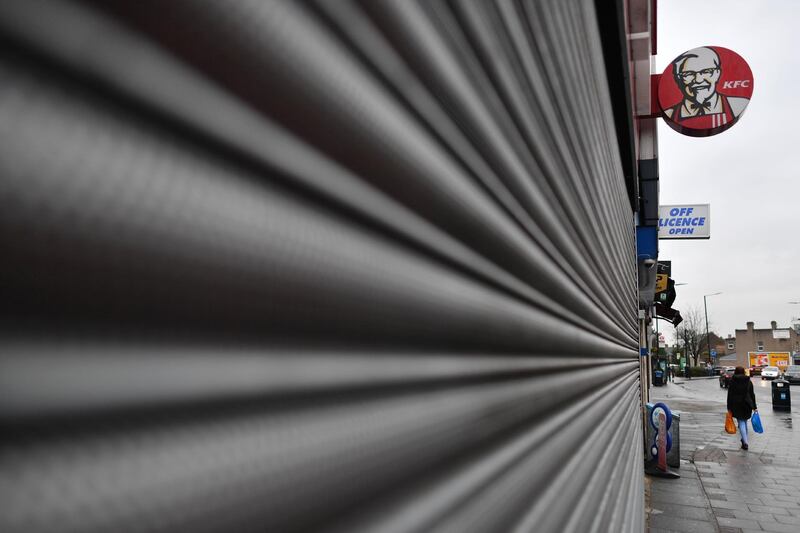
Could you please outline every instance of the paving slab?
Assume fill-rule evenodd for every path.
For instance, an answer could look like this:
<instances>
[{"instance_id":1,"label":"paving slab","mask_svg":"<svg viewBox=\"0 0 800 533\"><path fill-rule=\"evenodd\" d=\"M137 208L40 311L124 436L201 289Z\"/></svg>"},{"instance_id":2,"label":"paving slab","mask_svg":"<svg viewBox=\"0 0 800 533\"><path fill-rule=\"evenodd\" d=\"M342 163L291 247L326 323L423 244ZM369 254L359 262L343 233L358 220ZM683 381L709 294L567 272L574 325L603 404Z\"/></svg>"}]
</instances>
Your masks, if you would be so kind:
<instances>
[{"instance_id":1,"label":"paving slab","mask_svg":"<svg viewBox=\"0 0 800 533\"><path fill-rule=\"evenodd\" d=\"M798 525L793 525L760 521L758 521L763 531L790 533L798 533Z\"/></svg>"},{"instance_id":2,"label":"paving slab","mask_svg":"<svg viewBox=\"0 0 800 533\"><path fill-rule=\"evenodd\" d=\"M650 518L652 527L661 527L669 531L673 531L685 533L717 533L717 529L713 522L687 519L673 516L657 515Z\"/></svg>"}]
</instances>

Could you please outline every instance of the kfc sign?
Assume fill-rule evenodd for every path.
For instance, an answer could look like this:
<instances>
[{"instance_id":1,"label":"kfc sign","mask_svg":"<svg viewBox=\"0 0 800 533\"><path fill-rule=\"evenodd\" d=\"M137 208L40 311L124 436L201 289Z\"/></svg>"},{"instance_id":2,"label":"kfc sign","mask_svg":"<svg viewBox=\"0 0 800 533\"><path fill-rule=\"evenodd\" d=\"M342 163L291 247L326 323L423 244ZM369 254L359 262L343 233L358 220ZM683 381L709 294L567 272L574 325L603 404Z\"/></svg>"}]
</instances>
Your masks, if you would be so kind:
<instances>
[{"instance_id":1,"label":"kfc sign","mask_svg":"<svg viewBox=\"0 0 800 533\"><path fill-rule=\"evenodd\" d=\"M660 79L658 87L658 103L665 121L675 130L685 135L700 137L715 135L733 126L743 114L752 95L754 82L752 72L744 59L733 51L717 46L695 48L678 56L665 70Z\"/></svg>"}]
</instances>

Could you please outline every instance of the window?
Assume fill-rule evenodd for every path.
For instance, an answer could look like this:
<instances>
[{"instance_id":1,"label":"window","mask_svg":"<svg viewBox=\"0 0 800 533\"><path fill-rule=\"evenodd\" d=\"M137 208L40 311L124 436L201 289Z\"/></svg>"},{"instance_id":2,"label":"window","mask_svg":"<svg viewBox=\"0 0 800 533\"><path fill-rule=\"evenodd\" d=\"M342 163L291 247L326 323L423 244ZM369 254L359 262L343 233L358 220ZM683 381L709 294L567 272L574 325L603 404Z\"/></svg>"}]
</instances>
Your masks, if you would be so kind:
<instances>
[{"instance_id":1,"label":"window","mask_svg":"<svg viewBox=\"0 0 800 533\"><path fill-rule=\"evenodd\" d=\"M727 347L730 350L734 350L735 348L735 344L733 343L729 343L728 342Z\"/></svg>"}]
</instances>

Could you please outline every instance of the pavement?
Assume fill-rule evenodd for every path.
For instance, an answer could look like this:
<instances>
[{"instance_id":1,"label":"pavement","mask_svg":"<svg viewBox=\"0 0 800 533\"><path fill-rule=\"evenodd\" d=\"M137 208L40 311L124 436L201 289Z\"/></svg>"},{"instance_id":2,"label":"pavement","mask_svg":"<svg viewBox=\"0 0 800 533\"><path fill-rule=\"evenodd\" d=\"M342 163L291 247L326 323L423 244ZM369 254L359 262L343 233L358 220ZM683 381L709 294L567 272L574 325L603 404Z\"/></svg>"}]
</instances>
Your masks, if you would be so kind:
<instances>
[{"instance_id":1,"label":"pavement","mask_svg":"<svg viewBox=\"0 0 800 533\"><path fill-rule=\"evenodd\" d=\"M748 452L740 449L739 435L730 435L724 432L727 390L719 387L718 379L695 378L688 380L679 378L665 386L651 388L651 402L664 401L673 411L681 413L680 428L681 465L676 471L682 477L676 480L647 477L648 531L652 533L676 532L689 533L743 533L767 531L800 533L800 386L791 386L794 412L774 411L771 402L771 383L754 376L753 381L759 410L764 426L764 434L749 433L750 443Z\"/></svg>"}]
</instances>

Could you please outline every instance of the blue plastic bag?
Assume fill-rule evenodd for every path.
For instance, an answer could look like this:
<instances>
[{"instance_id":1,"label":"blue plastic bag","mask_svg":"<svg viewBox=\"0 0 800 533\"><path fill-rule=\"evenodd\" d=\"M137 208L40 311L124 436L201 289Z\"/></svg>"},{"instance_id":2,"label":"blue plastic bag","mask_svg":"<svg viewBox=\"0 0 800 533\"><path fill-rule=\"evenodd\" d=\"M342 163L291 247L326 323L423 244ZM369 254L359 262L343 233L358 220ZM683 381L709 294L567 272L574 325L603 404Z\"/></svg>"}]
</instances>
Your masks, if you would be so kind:
<instances>
[{"instance_id":1,"label":"blue plastic bag","mask_svg":"<svg viewBox=\"0 0 800 533\"><path fill-rule=\"evenodd\" d=\"M753 429L756 433L763 433L763 427L759 413L756 411L753 415L751 421Z\"/></svg>"}]
</instances>

